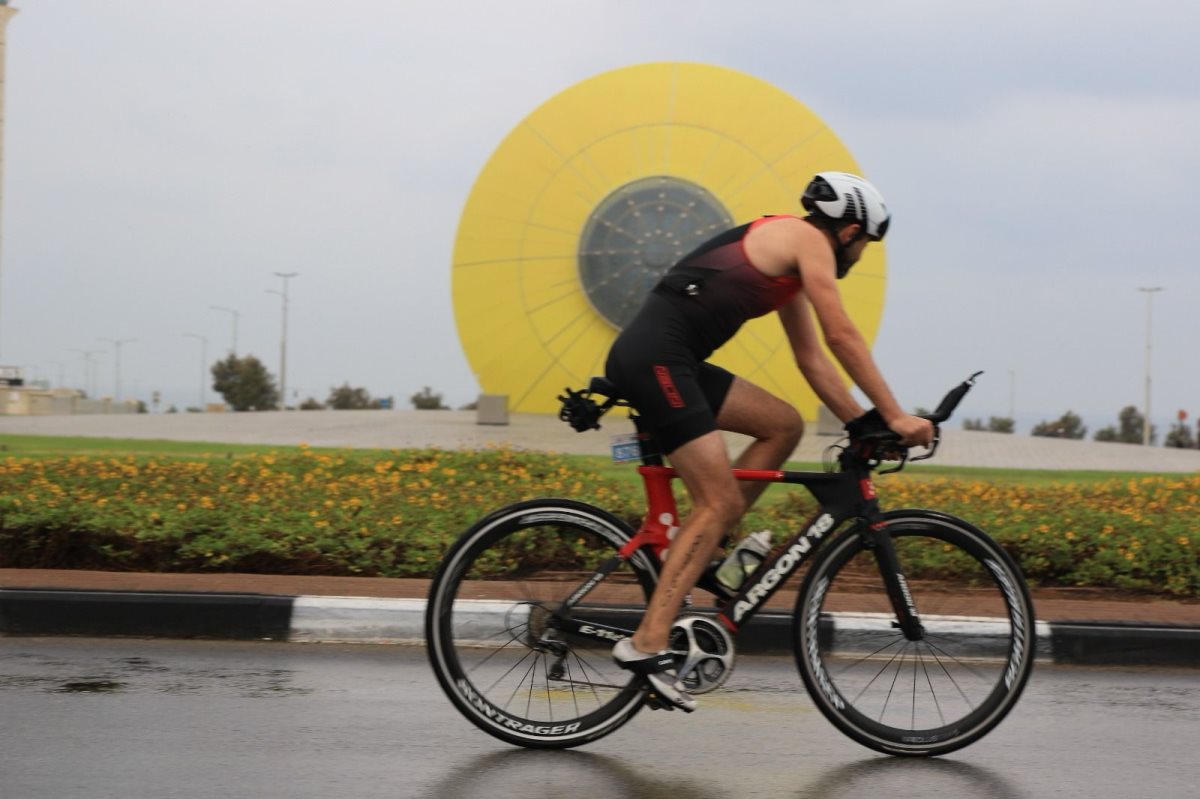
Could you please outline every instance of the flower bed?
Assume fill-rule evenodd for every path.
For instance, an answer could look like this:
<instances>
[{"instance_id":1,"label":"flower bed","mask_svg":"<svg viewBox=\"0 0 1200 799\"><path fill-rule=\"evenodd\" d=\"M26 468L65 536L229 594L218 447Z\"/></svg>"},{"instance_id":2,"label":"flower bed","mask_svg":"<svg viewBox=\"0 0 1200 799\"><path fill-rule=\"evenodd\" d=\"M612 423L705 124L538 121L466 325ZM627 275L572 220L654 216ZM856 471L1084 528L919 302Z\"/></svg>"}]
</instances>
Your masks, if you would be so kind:
<instances>
[{"instance_id":1,"label":"flower bed","mask_svg":"<svg viewBox=\"0 0 1200 799\"><path fill-rule=\"evenodd\" d=\"M0 566L163 571L240 571L294 574L428 576L454 537L483 514L509 503L539 496L565 496L596 503L635 524L643 501L637 484L604 477L566 457L509 450L463 451L409 450L389 453L319 452L305 448L227 459L64 457L7 458L0 466ZM992 534L1018 559L1030 580L1038 584L1130 589L1186 597L1200 597L1200 477L1162 476L1082 484L1045 481L1032 485L1016 482L896 476L879 482L884 507L930 507L963 517ZM745 521L743 529L772 528L780 541L813 509L813 500L800 489L759 505Z\"/></svg>"}]
</instances>

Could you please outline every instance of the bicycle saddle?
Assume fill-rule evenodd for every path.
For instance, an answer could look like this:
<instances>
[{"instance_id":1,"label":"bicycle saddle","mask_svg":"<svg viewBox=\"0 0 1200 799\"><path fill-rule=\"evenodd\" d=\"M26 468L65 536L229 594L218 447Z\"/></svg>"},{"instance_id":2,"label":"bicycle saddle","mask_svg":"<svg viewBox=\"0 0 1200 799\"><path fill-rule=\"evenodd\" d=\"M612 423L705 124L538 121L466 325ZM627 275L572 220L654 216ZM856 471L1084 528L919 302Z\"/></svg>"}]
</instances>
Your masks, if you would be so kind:
<instances>
[{"instance_id":1,"label":"bicycle saddle","mask_svg":"<svg viewBox=\"0 0 1200 799\"><path fill-rule=\"evenodd\" d=\"M596 376L591 379L588 389L589 393L601 394L614 400L619 400L624 399L617 387L609 380L605 377L601 376Z\"/></svg>"}]
</instances>

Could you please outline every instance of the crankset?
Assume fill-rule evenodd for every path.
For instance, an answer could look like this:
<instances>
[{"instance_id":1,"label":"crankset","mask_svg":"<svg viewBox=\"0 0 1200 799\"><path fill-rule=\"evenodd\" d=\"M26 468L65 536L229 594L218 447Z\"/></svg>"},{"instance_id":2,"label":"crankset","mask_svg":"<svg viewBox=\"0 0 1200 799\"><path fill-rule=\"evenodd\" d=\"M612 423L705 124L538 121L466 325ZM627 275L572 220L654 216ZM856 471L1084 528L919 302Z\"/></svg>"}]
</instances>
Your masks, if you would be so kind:
<instances>
[{"instance_id":1,"label":"crankset","mask_svg":"<svg viewBox=\"0 0 1200 799\"><path fill-rule=\"evenodd\" d=\"M731 636L719 622L704 616L688 614L680 617L672 626L668 648L676 660L676 671L679 679L689 693L698 694L707 693L723 685L732 672L735 655L735 647Z\"/></svg>"}]
</instances>

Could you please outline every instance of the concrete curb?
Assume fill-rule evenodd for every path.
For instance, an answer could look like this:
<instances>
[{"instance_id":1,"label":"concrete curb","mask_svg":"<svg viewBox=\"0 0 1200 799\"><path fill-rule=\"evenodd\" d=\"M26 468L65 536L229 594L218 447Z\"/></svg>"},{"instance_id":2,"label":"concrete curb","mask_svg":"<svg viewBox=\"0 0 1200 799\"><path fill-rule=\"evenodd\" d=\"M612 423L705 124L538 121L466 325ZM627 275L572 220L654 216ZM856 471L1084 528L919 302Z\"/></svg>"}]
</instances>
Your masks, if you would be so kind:
<instances>
[{"instance_id":1,"label":"concrete curb","mask_svg":"<svg viewBox=\"0 0 1200 799\"><path fill-rule=\"evenodd\" d=\"M269 640L312 643L424 644L425 600L252 594L98 591L47 589L0 589L0 636L39 636L64 635ZM1088 622L1037 622L1038 659L1062 664L1200 666L1200 628ZM737 640L739 651L748 654L790 655L791 614L763 612L741 631ZM481 616L502 617L509 605L483 602L478 609Z\"/></svg>"}]
</instances>

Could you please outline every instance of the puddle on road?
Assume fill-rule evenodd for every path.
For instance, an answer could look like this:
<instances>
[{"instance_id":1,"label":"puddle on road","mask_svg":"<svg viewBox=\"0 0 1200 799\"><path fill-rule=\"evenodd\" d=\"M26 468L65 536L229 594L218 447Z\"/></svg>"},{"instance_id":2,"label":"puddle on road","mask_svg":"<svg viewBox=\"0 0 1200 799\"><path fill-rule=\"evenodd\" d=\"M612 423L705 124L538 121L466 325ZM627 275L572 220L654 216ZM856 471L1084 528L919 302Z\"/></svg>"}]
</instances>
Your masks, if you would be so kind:
<instances>
[{"instance_id":1,"label":"puddle on road","mask_svg":"<svg viewBox=\"0 0 1200 799\"><path fill-rule=\"evenodd\" d=\"M19 656L0 660L0 691L30 689L59 694L105 694L160 693L172 695L232 695L242 698L267 700L309 695L314 692L313 688L296 684L296 673L287 669L243 669L172 664L146 657L106 658L103 663L92 663L90 668L79 662L71 663L58 658ZM17 667L8 671L8 664Z\"/></svg>"},{"instance_id":2,"label":"puddle on road","mask_svg":"<svg viewBox=\"0 0 1200 799\"><path fill-rule=\"evenodd\" d=\"M126 683L108 680L83 680L66 682L51 691L58 693L113 693L121 691L127 687Z\"/></svg>"}]
</instances>

